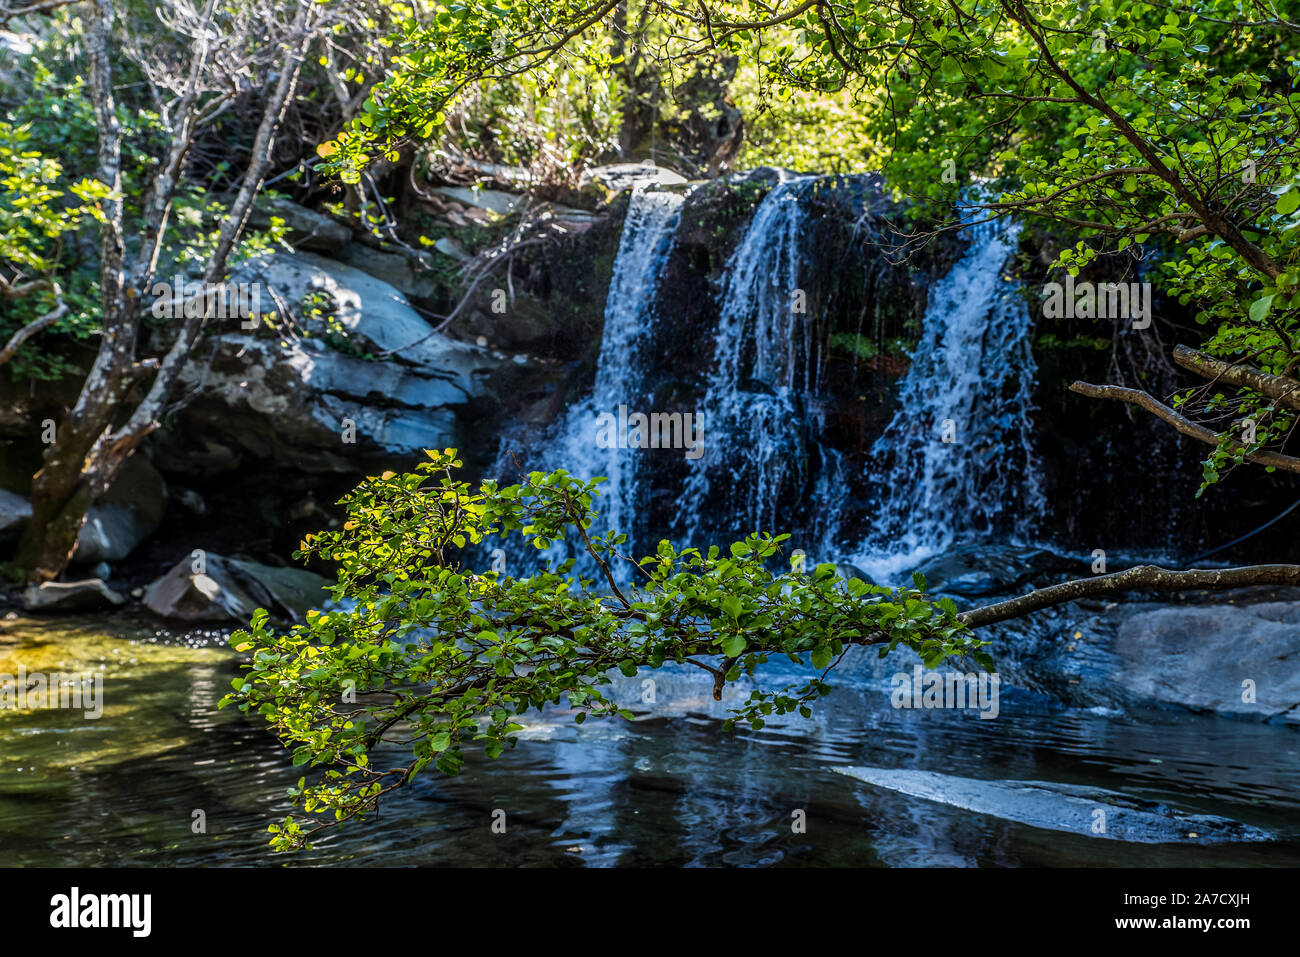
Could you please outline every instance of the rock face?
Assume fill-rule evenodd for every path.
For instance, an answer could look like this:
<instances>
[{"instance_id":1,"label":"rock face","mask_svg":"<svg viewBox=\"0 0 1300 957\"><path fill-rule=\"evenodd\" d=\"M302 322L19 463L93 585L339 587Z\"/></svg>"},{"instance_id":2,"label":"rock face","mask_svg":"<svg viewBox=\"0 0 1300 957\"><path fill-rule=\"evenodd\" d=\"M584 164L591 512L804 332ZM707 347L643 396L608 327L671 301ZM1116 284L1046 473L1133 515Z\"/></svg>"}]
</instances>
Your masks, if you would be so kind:
<instances>
[{"instance_id":1,"label":"rock face","mask_svg":"<svg viewBox=\"0 0 1300 957\"><path fill-rule=\"evenodd\" d=\"M86 564L117 561L126 557L158 528L162 520L166 501L166 487L163 478L149 460L140 454L134 454L124 462L108 492L91 507L81 531L73 558L73 563Z\"/></svg>"},{"instance_id":2,"label":"rock face","mask_svg":"<svg viewBox=\"0 0 1300 957\"><path fill-rule=\"evenodd\" d=\"M179 471L209 473L237 467L244 459L270 460L309 472L354 471L356 453L414 455L427 448L461 445L459 416L499 390L493 376L514 373L511 358L437 334L396 288L356 268L309 253L271 255L245 264L232 281L262 283L261 311L275 312L277 300L297 313L303 300L311 300L326 318L299 319L299 338L279 340L233 330L216 341L214 352L198 355L183 373L181 391L203 388L186 412L188 426L163 437L167 465Z\"/></svg>"},{"instance_id":3,"label":"rock face","mask_svg":"<svg viewBox=\"0 0 1300 957\"><path fill-rule=\"evenodd\" d=\"M226 622L247 623L257 608L264 608L276 617L300 622L310 608L320 607L328 598L325 579L305 570L274 567L208 553L198 571L190 558L184 559L147 587L143 599L144 606L161 617L184 622Z\"/></svg>"},{"instance_id":4,"label":"rock face","mask_svg":"<svg viewBox=\"0 0 1300 957\"><path fill-rule=\"evenodd\" d=\"M35 612L58 613L70 613L99 610L119 606L125 603L125 598L107 586L101 579L88 579L74 582L48 582L28 587L21 595L21 603L26 610Z\"/></svg>"}]
</instances>

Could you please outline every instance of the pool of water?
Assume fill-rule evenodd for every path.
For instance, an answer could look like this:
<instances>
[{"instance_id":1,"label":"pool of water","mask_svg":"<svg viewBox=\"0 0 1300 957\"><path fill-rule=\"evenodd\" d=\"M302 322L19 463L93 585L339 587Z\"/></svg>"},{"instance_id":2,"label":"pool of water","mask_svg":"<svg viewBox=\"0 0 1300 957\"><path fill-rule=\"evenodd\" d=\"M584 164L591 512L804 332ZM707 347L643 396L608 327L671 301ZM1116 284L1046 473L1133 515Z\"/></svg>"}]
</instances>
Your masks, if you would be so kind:
<instances>
[{"instance_id":1,"label":"pool of water","mask_svg":"<svg viewBox=\"0 0 1300 957\"><path fill-rule=\"evenodd\" d=\"M495 761L471 754L461 778L427 776L388 803L376 821L334 830L311 851L287 857L269 852L265 827L290 811L284 791L302 774L262 725L218 704L239 664L219 632L174 633L128 618L5 621L0 636L0 673L103 671L104 708L98 720L67 709L0 710L0 866L39 865L649 865L1013 866L1017 865L1300 866L1300 731L1173 710L1134 711L1065 709L1031 693L1004 692L997 720L980 720L974 712L895 710L879 678L849 670L812 718L729 734L720 729L725 707L711 701L708 675L667 670L655 676L657 704L637 721L591 721L579 727L559 709L530 718L517 746ZM901 794L840 775L832 769L849 765L926 770L975 779L1043 781L1100 787L1196 814L1216 815L1268 830L1272 841L1206 844L1175 834L1165 843L1141 844L1036 826ZM640 676L615 689L630 700L641 692ZM504 811L505 834L493 831L497 811ZM807 824L801 833L791 825L798 810ZM207 826L196 834L197 810Z\"/></svg>"}]
</instances>

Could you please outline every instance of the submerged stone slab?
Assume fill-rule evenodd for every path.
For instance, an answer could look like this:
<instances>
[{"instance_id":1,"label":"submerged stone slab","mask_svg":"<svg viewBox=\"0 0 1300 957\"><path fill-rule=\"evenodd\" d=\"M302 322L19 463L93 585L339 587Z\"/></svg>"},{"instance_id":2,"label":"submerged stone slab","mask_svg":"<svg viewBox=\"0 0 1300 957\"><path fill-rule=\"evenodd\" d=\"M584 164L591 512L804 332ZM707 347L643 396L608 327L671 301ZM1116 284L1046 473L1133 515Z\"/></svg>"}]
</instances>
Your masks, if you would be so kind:
<instances>
[{"instance_id":1,"label":"submerged stone slab","mask_svg":"<svg viewBox=\"0 0 1300 957\"><path fill-rule=\"evenodd\" d=\"M1134 843L1189 843L1262 842L1274 839L1268 831L1218 816L1188 813L1161 803L1097 787L1036 781L967 779L928 771L850 766L830 770L886 790L1038 828Z\"/></svg>"}]
</instances>

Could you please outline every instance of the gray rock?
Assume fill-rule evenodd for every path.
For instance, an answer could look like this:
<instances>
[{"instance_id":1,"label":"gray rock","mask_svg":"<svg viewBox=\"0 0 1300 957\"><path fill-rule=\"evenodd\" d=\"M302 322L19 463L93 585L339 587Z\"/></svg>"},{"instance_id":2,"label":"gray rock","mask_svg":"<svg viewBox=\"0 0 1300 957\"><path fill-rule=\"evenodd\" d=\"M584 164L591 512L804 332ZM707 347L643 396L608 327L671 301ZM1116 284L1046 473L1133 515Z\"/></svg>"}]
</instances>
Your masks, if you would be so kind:
<instances>
[{"instance_id":1,"label":"gray rock","mask_svg":"<svg viewBox=\"0 0 1300 957\"><path fill-rule=\"evenodd\" d=\"M1243 719L1276 721L1300 726L1300 600L1295 600L1294 591L1246 590L1231 595L1174 604L1153 601L1083 602L1046 614L996 626L989 633L1001 673L1014 685L1049 695L1072 706L1128 710L1147 707L1179 707Z\"/></svg>"},{"instance_id":2,"label":"gray rock","mask_svg":"<svg viewBox=\"0 0 1300 957\"><path fill-rule=\"evenodd\" d=\"M524 200L523 195L497 190L455 186L435 186L433 191L466 206L482 210L497 216L504 216L514 212Z\"/></svg>"},{"instance_id":3,"label":"gray rock","mask_svg":"<svg viewBox=\"0 0 1300 957\"><path fill-rule=\"evenodd\" d=\"M257 608L264 608L276 617L300 622L309 609L321 607L330 597L324 590L329 583L322 577L301 569L274 567L208 553L199 572L188 556L144 589L144 606L161 617L184 622L232 622L246 624Z\"/></svg>"},{"instance_id":4,"label":"gray rock","mask_svg":"<svg viewBox=\"0 0 1300 957\"><path fill-rule=\"evenodd\" d=\"M851 563L841 561L836 564L836 574L841 578L847 580L856 578L868 584L876 584L870 575L857 566Z\"/></svg>"},{"instance_id":5,"label":"gray rock","mask_svg":"<svg viewBox=\"0 0 1300 957\"><path fill-rule=\"evenodd\" d=\"M448 237L440 237L434 244L434 248L438 251L452 258L461 263L468 262L472 257L461 248L455 241Z\"/></svg>"},{"instance_id":6,"label":"gray rock","mask_svg":"<svg viewBox=\"0 0 1300 957\"><path fill-rule=\"evenodd\" d=\"M1060 560L1042 550L976 543L972 545L960 546L926 561L917 569L925 578L929 592L971 597L1020 593L1026 590L1024 586L1046 570L1060 565Z\"/></svg>"},{"instance_id":7,"label":"gray rock","mask_svg":"<svg viewBox=\"0 0 1300 957\"><path fill-rule=\"evenodd\" d=\"M21 594L21 603L27 611L67 613L98 610L119 606L125 603L126 599L110 588L100 579L88 579L74 582L49 582L28 586Z\"/></svg>"},{"instance_id":8,"label":"gray rock","mask_svg":"<svg viewBox=\"0 0 1300 957\"><path fill-rule=\"evenodd\" d=\"M329 253L336 253L352 240L352 230L326 215L306 208L285 199L277 198L258 203L251 217L254 225L265 227L273 216L282 219L288 228L287 241L297 249Z\"/></svg>"},{"instance_id":9,"label":"gray rock","mask_svg":"<svg viewBox=\"0 0 1300 957\"><path fill-rule=\"evenodd\" d=\"M262 308L272 311L275 299L294 305L311 293L326 293L336 326L346 334L346 353L314 336L283 342L232 331L217 342L213 354L196 357L183 372L181 389L202 389L202 394L186 411L187 427L160 438L169 468L206 473L236 466L245 455L276 460L315 472L350 471L357 451L415 454L426 448L461 446L456 409L467 408L495 395L493 378L509 364L504 356L435 333L396 288L356 268L311 254L277 254L244 264L236 280L264 282L276 295L262 295Z\"/></svg>"},{"instance_id":10,"label":"gray rock","mask_svg":"<svg viewBox=\"0 0 1300 957\"><path fill-rule=\"evenodd\" d=\"M671 170L648 163L625 163L596 167L586 172L581 179L580 188L597 190L607 200L626 190L642 185L674 186L688 183L686 178Z\"/></svg>"},{"instance_id":11,"label":"gray rock","mask_svg":"<svg viewBox=\"0 0 1300 957\"><path fill-rule=\"evenodd\" d=\"M357 243L350 243L337 255L340 261L391 285L405 295L420 299L430 298L438 294L439 286L431 271L432 257L427 254L382 251Z\"/></svg>"},{"instance_id":12,"label":"gray rock","mask_svg":"<svg viewBox=\"0 0 1300 957\"><path fill-rule=\"evenodd\" d=\"M73 563L86 564L118 561L126 557L156 530L161 523L166 503L166 486L162 476L144 455L136 454L126 459L106 494L89 509L73 555Z\"/></svg>"},{"instance_id":13,"label":"gray rock","mask_svg":"<svg viewBox=\"0 0 1300 957\"><path fill-rule=\"evenodd\" d=\"M32 514L31 505L25 497L0 489L0 543L15 543L21 536Z\"/></svg>"},{"instance_id":14,"label":"gray rock","mask_svg":"<svg viewBox=\"0 0 1300 957\"><path fill-rule=\"evenodd\" d=\"M1177 606L1141 611L1123 618L1111 648L1118 664L1113 679L1130 693L1162 703L1256 719L1281 717L1300 722L1300 605L1294 602L1268 602L1244 605Z\"/></svg>"}]
</instances>

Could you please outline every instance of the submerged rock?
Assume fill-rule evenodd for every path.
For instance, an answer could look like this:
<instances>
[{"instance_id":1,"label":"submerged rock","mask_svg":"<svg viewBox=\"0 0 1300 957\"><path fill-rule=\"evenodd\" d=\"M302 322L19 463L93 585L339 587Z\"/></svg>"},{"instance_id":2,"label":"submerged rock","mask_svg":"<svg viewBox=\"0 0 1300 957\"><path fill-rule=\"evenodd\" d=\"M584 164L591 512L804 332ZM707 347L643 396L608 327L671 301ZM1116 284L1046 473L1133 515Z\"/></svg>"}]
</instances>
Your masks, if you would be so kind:
<instances>
[{"instance_id":1,"label":"submerged rock","mask_svg":"<svg viewBox=\"0 0 1300 957\"><path fill-rule=\"evenodd\" d=\"M301 622L308 610L322 606L329 597L325 590L329 583L323 578L303 569L274 567L208 553L199 569L187 557L147 587L143 600L145 607L161 617L184 622L232 622L246 624L257 608L265 608L275 617Z\"/></svg>"},{"instance_id":2,"label":"submerged rock","mask_svg":"<svg viewBox=\"0 0 1300 957\"><path fill-rule=\"evenodd\" d=\"M1034 781L968 779L933 772L852 766L831 768L836 772L887 790L1035 827L1098 838L1136 843L1190 843L1259 842L1272 840L1274 836L1259 828L1217 816L1187 813L1164 804L1097 787Z\"/></svg>"}]
</instances>

